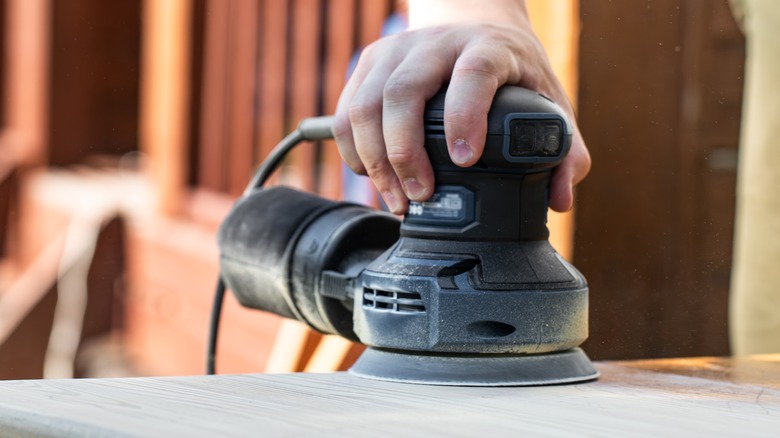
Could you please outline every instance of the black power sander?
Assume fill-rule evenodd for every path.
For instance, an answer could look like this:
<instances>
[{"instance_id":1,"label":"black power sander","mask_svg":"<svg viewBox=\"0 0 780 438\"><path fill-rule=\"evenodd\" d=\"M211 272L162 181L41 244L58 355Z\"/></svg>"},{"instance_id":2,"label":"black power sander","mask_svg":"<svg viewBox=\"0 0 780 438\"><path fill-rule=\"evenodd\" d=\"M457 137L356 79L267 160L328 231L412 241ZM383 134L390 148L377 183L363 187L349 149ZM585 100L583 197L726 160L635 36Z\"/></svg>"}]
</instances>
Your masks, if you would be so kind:
<instances>
[{"instance_id":1,"label":"black power sander","mask_svg":"<svg viewBox=\"0 0 780 438\"><path fill-rule=\"evenodd\" d=\"M547 228L548 188L553 168L561 162L571 146L572 128L561 109L546 97L521 87L505 86L498 90L489 112L486 145L481 159L471 168L457 167L449 158L444 133L444 90L427 103L425 114L425 147L433 167L436 184L434 194L426 202L411 202L402 223L393 215L350 203L332 201L284 187L261 188L267 178L291 147L300 141L330 138L330 118L307 120L271 154L219 229L222 292L227 285L242 305L302 321L321 333L336 334L369 346L348 372L371 379L425 384L475 386L518 386L566 383L593 380L599 375L579 346L587 337L588 288L584 277L549 245Z\"/></svg>"}]
</instances>

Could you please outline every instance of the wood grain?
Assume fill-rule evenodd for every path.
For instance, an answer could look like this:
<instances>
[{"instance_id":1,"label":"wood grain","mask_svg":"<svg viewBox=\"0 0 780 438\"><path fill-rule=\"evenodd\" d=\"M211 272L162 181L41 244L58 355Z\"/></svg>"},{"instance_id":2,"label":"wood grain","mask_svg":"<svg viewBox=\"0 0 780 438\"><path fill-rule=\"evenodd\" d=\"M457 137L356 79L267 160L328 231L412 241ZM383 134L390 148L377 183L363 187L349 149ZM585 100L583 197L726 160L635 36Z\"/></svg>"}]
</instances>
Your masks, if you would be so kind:
<instances>
[{"instance_id":1,"label":"wood grain","mask_svg":"<svg viewBox=\"0 0 780 438\"><path fill-rule=\"evenodd\" d=\"M598 363L603 378L594 383L533 388L476 388L423 386L363 380L345 373L323 374L249 375L83 380L16 381L0 382L0 435L43 434L85 436L349 436L483 436L487 434L547 436L665 436L672 435L723 436L775 436L780 428L780 388L766 384L780 378L780 355L759 359L718 362L727 369L731 363L745 372L752 368L763 370L760 381L743 382L700 375L696 372L712 360L674 362ZM677 375L677 369L689 370Z\"/></svg>"}]
</instances>

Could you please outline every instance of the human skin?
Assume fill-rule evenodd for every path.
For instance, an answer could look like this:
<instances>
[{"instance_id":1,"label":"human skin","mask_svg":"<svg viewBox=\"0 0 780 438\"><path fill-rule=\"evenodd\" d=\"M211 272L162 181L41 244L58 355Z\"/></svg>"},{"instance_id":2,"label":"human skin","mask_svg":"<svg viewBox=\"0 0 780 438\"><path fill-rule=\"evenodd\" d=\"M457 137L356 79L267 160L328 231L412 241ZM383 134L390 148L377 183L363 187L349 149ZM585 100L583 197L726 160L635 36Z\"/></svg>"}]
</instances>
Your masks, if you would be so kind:
<instances>
[{"instance_id":1,"label":"human skin","mask_svg":"<svg viewBox=\"0 0 780 438\"><path fill-rule=\"evenodd\" d=\"M450 157L455 164L466 168L476 163L483 152L487 127L487 114L496 91L503 84L519 85L542 93L560 105L574 123L575 115L563 88L553 72L543 47L531 28L524 0L409 0L410 30L378 40L365 48L339 99L333 129L342 159L356 173L368 175L393 213L406 213L409 201L424 201L433 193L434 183L433 171L424 148L423 115L425 104L443 85L449 83L445 100L444 125ZM571 209L573 201L573 187L585 177L591 166L590 157L577 125L573 123L575 131L570 153L554 171L551 181L549 203L551 209L562 212Z\"/></svg>"}]
</instances>

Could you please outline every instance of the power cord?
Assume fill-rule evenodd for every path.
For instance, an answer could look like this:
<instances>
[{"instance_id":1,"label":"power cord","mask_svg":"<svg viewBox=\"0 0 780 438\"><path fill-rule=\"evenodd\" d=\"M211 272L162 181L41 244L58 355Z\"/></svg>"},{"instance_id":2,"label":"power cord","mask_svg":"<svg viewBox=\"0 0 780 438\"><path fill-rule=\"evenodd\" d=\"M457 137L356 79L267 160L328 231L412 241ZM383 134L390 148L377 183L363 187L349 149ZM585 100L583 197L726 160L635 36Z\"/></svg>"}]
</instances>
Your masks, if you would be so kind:
<instances>
[{"instance_id":1,"label":"power cord","mask_svg":"<svg viewBox=\"0 0 780 438\"><path fill-rule=\"evenodd\" d=\"M243 193L243 197L249 196L253 192L262 188L290 151L303 141L319 141L333 138L332 127L333 116L323 116L305 119L301 121L297 129L288 135L278 144L274 148L261 164ZM211 314L207 348L206 373L213 376L216 372L216 352L218 340L218 333L226 288L221 273L217 282Z\"/></svg>"}]
</instances>

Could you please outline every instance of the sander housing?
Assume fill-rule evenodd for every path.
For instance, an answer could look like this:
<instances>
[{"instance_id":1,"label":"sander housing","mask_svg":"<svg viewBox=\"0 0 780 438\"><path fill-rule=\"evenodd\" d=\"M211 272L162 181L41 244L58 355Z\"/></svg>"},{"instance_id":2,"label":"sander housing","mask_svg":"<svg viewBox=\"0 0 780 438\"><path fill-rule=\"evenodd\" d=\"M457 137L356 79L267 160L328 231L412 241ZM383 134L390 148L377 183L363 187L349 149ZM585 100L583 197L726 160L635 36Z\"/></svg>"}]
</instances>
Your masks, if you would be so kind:
<instances>
[{"instance_id":1,"label":"sander housing","mask_svg":"<svg viewBox=\"0 0 780 438\"><path fill-rule=\"evenodd\" d=\"M425 112L425 147L433 167L436 184L434 193L426 202L411 202L402 223L393 215L350 203L332 201L284 187L254 188L238 201L219 229L221 277L242 305L302 321L322 333L336 334L370 346L349 372L363 377L414 383L483 386L532 385L585 381L597 378L597 372L579 346L587 337L588 288L584 277L549 245L547 228L548 190L552 172L569 151L573 130L560 107L537 92L506 85L498 90L490 110L485 150L477 164L463 169L450 161L444 134L444 90L428 102Z\"/></svg>"}]
</instances>

